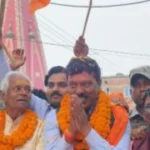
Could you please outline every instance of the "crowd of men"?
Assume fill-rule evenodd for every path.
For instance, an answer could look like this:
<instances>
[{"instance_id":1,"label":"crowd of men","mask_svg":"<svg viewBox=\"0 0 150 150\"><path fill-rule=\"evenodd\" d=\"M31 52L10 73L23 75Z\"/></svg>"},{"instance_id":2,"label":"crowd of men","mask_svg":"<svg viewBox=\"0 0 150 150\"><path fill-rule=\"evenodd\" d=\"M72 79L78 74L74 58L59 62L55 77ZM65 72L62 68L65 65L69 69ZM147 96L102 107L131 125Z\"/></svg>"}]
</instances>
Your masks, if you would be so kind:
<instances>
[{"instance_id":1,"label":"crowd of men","mask_svg":"<svg viewBox=\"0 0 150 150\"><path fill-rule=\"evenodd\" d=\"M2 41L0 38L0 98L5 105L4 109L0 111L0 150L150 150L150 116L150 66L144 66L132 69L129 74L132 99L136 104L136 108L133 114L129 118L129 114L126 108L126 103L117 97L110 99L106 93L101 88L101 69L97 62L93 59L86 56L88 52L88 47L81 36L76 43L74 51L77 56L70 60L65 68L61 66L55 66L50 69L45 77L44 83L46 88L45 92L35 89L33 90L29 77L15 70L25 64L25 60L22 49L17 49L13 54L16 59L16 63L9 65L4 54L4 46Z\"/></svg>"}]
</instances>

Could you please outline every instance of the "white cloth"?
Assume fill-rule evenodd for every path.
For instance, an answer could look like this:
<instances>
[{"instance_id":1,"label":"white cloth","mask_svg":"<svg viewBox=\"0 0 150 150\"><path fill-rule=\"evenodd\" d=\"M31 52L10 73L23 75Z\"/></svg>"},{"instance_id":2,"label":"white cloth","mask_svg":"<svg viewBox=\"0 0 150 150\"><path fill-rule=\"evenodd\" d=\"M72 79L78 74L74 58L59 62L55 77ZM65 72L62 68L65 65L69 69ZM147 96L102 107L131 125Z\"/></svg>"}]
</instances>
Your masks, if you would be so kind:
<instances>
[{"instance_id":1,"label":"white cloth","mask_svg":"<svg viewBox=\"0 0 150 150\"><path fill-rule=\"evenodd\" d=\"M58 129L58 125L56 115L56 110L52 110L46 117L44 129L44 140L45 150L73 150L73 146L65 141L64 137L61 137L59 127ZM86 141L89 146L90 150L127 150L129 149L130 139L130 134L131 130L129 122L128 125L124 134L122 138L119 143L115 147L110 145L109 144L107 141L100 136L99 135L93 128L87 137L86 136Z\"/></svg>"},{"instance_id":2,"label":"white cloth","mask_svg":"<svg viewBox=\"0 0 150 150\"><path fill-rule=\"evenodd\" d=\"M32 137L21 147L17 147L13 149L15 150L44 150L43 133L43 126L44 122L43 121L38 119L38 123L34 133ZM14 131L17 129L21 122L24 116L24 115L19 116L15 121L12 120L9 115L6 114L6 121L4 130L4 134L9 135Z\"/></svg>"},{"instance_id":3,"label":"white cloth","mask_svg":"<svg viewBox=\"0 0 150 150\"><path fill-rule=\"evenodd\" d=\"M40 119L45 119L46 115L52 110L52 108L49 103L45 100L38 97L32 94L31 101L30 100L30 105L31 109L37 113Z\"/></svg>"}]
</instances>

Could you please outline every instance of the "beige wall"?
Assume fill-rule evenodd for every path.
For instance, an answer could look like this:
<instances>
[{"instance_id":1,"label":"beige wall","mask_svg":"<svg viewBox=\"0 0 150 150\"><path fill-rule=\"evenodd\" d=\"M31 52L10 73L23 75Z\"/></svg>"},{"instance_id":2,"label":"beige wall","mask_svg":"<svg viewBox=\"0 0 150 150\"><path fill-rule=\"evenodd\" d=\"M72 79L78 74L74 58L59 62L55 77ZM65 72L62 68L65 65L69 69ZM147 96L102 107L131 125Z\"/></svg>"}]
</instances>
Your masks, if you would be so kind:
<instances>
[{"instance_id":1,"label":"beige wall","mask_svg":"<svg viewBox=\"0 0 150 150\"><path fill-rule=\"evenodd\" d=\"M130 81L128 76L126 75L119 74L115 76L108 76L102 77L102 89L107 92L112 93L123 93L126 100L129 105L130 109L132 109L136 106L135 105L131 99L130 92Z\"/></svg>"},{"instance_id":2,"label":"beige wall","mask_svg":"<svg viewBox=\"0 0 150 150\"><path fill-rule=\"evenodd\" d=\"M106 91L107 88L109 88L109 92L112 93L120 93L120 92L124 93L125 87L129 87L130 85L130 84L128 76L122 75L123 76L119 76L115 75L117 76L113 76L103 77L102 80L102 89ZM125 95L124 95L125 97L127 96Z\"/></svg>"},{"instance_id":3,"label":"beige wall","mask_svg":"<svg viewBox=\"0 0 150 150\"><path fill-rule=\"evenodd\" d=\"M127 86L129 86L129 81L128 77L124 77L120 78L119 76L119 78L115 76L113 77L104 77L102 81L102 87L105 91L106 88L109 88L110 92L113 93L111 92L115 93L124 92L124 88Z\"/></svg>"}]
</instances>

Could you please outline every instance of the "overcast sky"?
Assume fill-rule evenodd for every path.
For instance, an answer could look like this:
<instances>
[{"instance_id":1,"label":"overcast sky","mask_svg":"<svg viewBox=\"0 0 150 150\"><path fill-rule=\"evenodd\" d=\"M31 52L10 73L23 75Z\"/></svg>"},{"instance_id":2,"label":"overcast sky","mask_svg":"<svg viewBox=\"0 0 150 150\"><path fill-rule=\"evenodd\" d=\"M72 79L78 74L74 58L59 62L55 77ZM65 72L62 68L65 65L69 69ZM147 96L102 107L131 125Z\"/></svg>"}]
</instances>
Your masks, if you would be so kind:
<instances>
[{"instance_id":1,"label":"overcast sky","mask_svg":"<svg viewBox=\"0 0 150 150\"><path fill-rule=\"evenodd\" d=\"M150 56L145 57L139 56L125 55L101 51L100 50L110 50L114 51L135 53L144 54L150 55L150 2L148 3L123 7L107 8L100 8L92 9L87 29L85 36L86 41L90 48L94 48L99 50L91 50L89 56L97 60L102 70L102 73L104 76L109 75L114 75L119 72L126 74L129 74L129 70L140 65L149 65L150 61ZM36 15L39 26L40 31L42 40L45 43L54 43L68 45L74 45L76 39L81 35L86 14L87 10L86 8L69 8L65 7L57 6L51 4L45 8L36 12ZM58 47L60 46L53 46L49 44L43 44L48 69L53 66L59 65L66 66L66 65L73 55L73 52L72 48ZM93 0L95 5L104 5L122 3L130 2L134 2L137 0ZM55 2L67 4L84 5L88 5L89 0L54 0L51 2Z\"/></svg>"}]
</instances>

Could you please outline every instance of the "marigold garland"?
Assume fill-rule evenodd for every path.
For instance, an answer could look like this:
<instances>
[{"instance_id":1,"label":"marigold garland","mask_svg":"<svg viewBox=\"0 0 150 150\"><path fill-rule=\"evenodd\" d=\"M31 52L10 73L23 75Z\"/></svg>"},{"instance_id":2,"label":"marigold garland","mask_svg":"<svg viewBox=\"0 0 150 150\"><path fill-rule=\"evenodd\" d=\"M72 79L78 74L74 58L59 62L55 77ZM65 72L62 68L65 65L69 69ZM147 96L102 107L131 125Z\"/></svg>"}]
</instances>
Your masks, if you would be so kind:
<instances>
[{"instance_id":1,"label":"marigold garland","mask_svg":"<svg viewBox=\"0 0 150 150\"><path fill-rule=\"evenodd\" d=\"M10 134L12 135L4 135L4 131L5 125L6 114L5 111L0 111L0 150L13 150L17 147L20 147L24 145L33 135L38 123L38 116L33 111L29 110L28 109L25 113L22 121L17 129Z\"/></svg>"},{"instance_id":2,"label":"marigold garland","mask_svg":"<svg viewBox=\"0 0 150 150\"><path fill-rule=\"evenodd\" d=\"M96 130L99 134L100 135L105 139L106 139L110 132L111 114L111 106L106 93L102 91L100 91L99 95L99 99L95 108L91 116L89 121L92 128ZM62 101L60 110L59 111L57 114L57 116L58 124L60 128L63 133L68 129L70 122L70 116L69 112L70 108L70 96L68 95L66 95ZM76 136L76 142L74 146L74 149L77 150L89 150L88 146L84 140L84 138L79 132ZM78 142L79 141L81 142Z\"/></svg>"}]
</instances>

